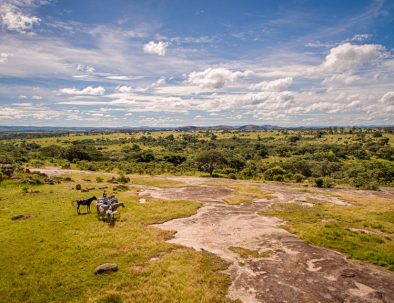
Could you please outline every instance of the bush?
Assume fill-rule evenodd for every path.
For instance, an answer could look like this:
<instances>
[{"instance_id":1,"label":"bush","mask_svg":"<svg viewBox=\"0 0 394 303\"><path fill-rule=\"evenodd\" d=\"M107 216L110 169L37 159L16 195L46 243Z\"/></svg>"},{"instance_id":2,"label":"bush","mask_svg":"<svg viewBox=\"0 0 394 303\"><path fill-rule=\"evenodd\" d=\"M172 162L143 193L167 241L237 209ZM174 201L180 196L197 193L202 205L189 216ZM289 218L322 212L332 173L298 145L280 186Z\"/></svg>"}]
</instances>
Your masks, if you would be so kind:
<instances>
[{"instance_id":1,"label":"bush","mask_svg":"<svg viewBox=\"0 0 394 303\"><path fill-rule=\"evenodd\" d=\"M302 174L298 173L296 173L293 177L295 181L295 182L300 183L304 180L304 176Z\"/></svg>"},{"instance_id":2,"label":"bush","mask_svg":"<svg viewBox=\"0 0 394 303\"><path fill-rule=\"evenodd\" d=\"M279 175L280 176L282 176L282 181L283 179L285 174L287 173L285 169L284 169L280 166L276 166L274 167L269 169L264 172L264 178L267 180L273 181L275 176L275 181L279 181L280 179Z\"/></svg>"},{"instance_id":3,"label":"bush","mask_svg":"<svg viewBox=\"0 0 394 303\"><path fill-rule=\"evenodd\" d=\"M128 183L130 180L130 178L129 178L123 174L121 174L116 180L117 182L122 183Z\"/></svg>"},{"instance_id":4,"label":"bush","mask_svg":"<svg viewBox=\"0 0 394 303\"><path fill-rule=\"evenodd\" d=\"M274 175L272 178L273 181L283 182L284 180L284 176L282 175Z\"/></svg>"},{"instance_id":5,"label":"bush","mask_svg":"<svg viewBox=\"0 0 394 303\"><path fill-rule=\"evenodd\" d=\"M334 187L335 184L332 178L328 177L324 177L326 178L323 178L323 187L326 188L330 188Z\"/></svg>"},{"instance_id":6,"label":"bush","mask_svg":"<svg viewBox=\"0 0 394 303\"><path fill-rule=\"evenodd\" d=\"M64 169L69 169L71 165L70 166L70 162L66 161L65 161L61 163L61 168Z\"/></svg>"},{"instance_id":7,"label":"bush","mask_svg":"<svg viewBox=\"0 0 394 303\"><path fill-rule=\"evenodd\" d=\"M323 178L316 178L315 181L315 185L320 188L322 188L324 183L324 182Z\"/></svg>"},{"instance_id":8,"label":"bush","mask_svg":"<svg viewBox=\"0 0 394 303\"><path fill-rule=\"evenodd\" d=\"M96 182L99 183L103 182L103 178L101 177L96 177Z\"/></svg>"},{"instance_id":9,"label":"bush","mask_svg":"<svg viewBox=\"0 0 394 303\"><path fill-rule=\"evenodd\" d=\"M77 189L75 190L81 190L82 188L80 184L77 184L75 188Z\"/></svg>"}]
</instances>

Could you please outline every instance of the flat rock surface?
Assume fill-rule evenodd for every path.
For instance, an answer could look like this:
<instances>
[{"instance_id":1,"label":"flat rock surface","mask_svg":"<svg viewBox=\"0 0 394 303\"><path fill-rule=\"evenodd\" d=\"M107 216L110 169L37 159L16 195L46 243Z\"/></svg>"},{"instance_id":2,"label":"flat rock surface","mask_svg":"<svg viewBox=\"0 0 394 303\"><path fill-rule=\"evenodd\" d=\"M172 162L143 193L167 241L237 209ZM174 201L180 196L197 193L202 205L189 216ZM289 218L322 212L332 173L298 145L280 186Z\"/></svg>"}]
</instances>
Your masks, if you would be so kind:
<instances>
[{"instance_id":1,"label":"flat rock surface","mask_svg":"<svg viewBox=\"0 0 394 303\"><path fill-rule=\"evenodd\" d=\"M200 198L203 205L196 214L190 217L172 220L155 226L164 229L177 231L176 235L169 242L211 252L232 263L227 271L233 280L229 292L229 298L238 299L244 302L344 302L350 303L373 302L394 302L394 273L379 267L347 259L340 253L308 244L281 228L282 221L277 218L258 215L268 204L301 201L312 198L347 207L348 203L337 198L321 194L297 192L292 188L275 184L261 184L262 189L271 191L277 197L268 201L262 201L241 205L230 205L223 203L224 196L218 196L216 201ZM230 250L229 247L240 247L266 253L267 257L242 259L239 255ZM173 197L170 193L171 189L162 189L156 188L149 191L156 197ZM173 193L178 199L182 188L177 188ZM206 187L202 184L198 185L196 179L190 179L194 186ZM183 191L188 195L186 186Z\"/></svg>"}]
</instances>

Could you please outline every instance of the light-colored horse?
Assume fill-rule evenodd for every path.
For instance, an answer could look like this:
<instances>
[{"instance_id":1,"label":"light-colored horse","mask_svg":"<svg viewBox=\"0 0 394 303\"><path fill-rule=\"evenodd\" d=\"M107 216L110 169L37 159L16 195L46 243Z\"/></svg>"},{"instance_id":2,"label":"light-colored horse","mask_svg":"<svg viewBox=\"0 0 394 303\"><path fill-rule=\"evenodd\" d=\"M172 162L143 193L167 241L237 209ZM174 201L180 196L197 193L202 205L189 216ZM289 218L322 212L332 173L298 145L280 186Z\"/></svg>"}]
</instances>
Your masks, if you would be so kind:
<instances>
[{"instance_id":1,"label":"light-colored horse","mask_svg":"<svg viewBox=\"0 0 394 303\"><path fill-rule=\"evenodd\" d=\"M115 218L116 213L117 215L117 210L121 205L124 209L125 206L124 203L123 203L119 202L121 203L116 203L109 205L111 206L105 205L99 205L98 203L98 213L101 218L104 218L106 215L108 223L113 223Z\"/></svg>"}]
</instances>

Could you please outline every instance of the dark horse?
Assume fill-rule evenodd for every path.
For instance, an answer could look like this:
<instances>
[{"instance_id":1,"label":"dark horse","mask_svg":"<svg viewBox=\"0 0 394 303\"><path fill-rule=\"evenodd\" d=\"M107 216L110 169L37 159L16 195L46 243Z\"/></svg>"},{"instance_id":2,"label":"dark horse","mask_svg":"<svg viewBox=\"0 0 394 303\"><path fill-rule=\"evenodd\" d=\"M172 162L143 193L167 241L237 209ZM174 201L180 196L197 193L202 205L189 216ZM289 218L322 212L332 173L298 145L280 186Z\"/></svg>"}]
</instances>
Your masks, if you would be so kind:
<instances>
[{"instance_id":1,"label":"dark horse","mask_svg":"<svg viewBox=\"0 0 394 303\"><path fill-rule=\"evenodd\" d=\"M94 196L90 198L85 200L78 200L76 201L77 205L77 211L79 215L80 213L80 206L82 205L86 205L87 207L87 211L90 212L90 206L93 200L97 201L97 198Z\"/></svg>"}]
</instances>

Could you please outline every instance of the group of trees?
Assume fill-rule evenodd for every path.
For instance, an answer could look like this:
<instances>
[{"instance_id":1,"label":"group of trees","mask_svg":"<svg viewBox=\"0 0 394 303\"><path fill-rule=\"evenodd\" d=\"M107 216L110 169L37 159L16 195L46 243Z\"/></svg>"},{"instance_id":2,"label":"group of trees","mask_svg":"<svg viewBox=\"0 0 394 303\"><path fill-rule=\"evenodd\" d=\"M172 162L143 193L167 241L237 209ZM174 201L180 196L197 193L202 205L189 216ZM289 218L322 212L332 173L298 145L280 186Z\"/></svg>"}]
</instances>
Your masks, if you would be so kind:
<instances>
[{"instance_id":1,"label":"group of trees","mask_svg":"<svg viewBox=\"0 0 394 303\"><path fill-rule=\"evenodd\" d=\"M390 144L389 133L378 130L357 130L342 136L329 130L315 130L311 131L289 131L266 133L262 136L251 136L247 133L237 132L226 133L212 132L186 132L176 134L169 132L157 137L150 133L134 134L121 138L105 138L98 135L82 140L70 140L66 137L59 137L57 144L41 146L33 140L0 140L0 163L22 163L35 160L35 165L48 160L68 168L72 162L82 169L110 171L117 168L127 173L147 173L156 174L165 173L184 174L199 171L207 173L212 176L218 175L230 178L257 179L298 182L310 180L318 186L329 187L336 183L348 183L360 188L375 188L379 185L391 185L394 178L394 149Z\"/></svg>"}]
</instances>

